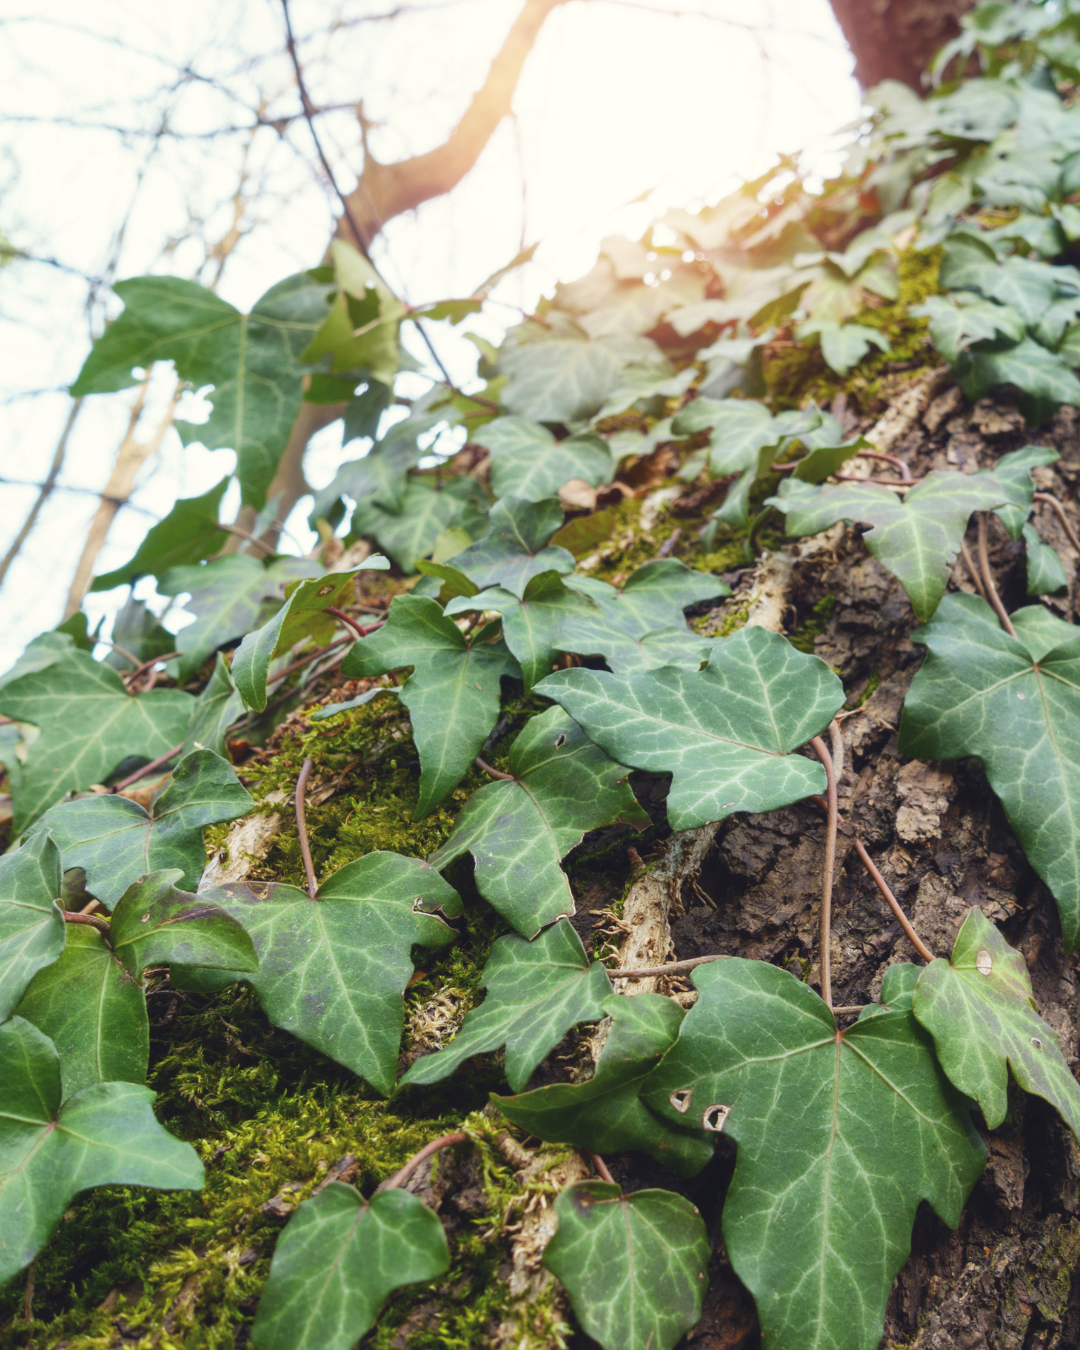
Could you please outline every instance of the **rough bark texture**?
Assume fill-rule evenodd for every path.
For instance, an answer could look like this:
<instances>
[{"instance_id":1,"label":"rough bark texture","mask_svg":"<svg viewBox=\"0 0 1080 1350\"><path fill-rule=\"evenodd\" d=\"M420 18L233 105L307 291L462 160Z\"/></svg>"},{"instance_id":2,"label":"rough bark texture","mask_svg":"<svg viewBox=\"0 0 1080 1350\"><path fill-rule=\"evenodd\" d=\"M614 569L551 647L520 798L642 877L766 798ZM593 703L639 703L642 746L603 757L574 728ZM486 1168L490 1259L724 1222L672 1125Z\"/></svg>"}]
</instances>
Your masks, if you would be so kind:
<instances>
[{"instance_id":1,"label":"rough bark texture","mask_svg":"<svg viewBox=\"0 0 1080 1350\"><path fill-rule=\"evenodd\" d=\"M855 57L855 75L865 89L887 79L899 80L920 92L923 87L921 77L929 61L942 46L959 32L959 18L974 7L975 0L831 0L835 16Z\"/></svg>"}]
</instances>

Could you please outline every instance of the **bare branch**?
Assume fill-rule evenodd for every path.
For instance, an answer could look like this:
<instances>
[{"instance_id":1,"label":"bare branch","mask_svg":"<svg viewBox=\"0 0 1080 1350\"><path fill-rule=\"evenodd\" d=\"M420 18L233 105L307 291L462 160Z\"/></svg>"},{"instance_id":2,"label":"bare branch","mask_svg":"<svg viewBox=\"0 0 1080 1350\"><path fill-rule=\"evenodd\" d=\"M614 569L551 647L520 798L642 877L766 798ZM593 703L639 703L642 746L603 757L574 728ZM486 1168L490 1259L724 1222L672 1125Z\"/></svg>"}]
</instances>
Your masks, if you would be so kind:
<instances>
[{"instance_id":1,"label":"bare branch","mask_svg":"<svg viewBox=\"0 0 1080 1350\"><path fill-rule=\"evenodd\" d=\"M82 399L73 402L55 451L51 466L45 481L41 486L39 493L22 526L0 564L0 585L33 528L40 512L56 486L56 482L63 465L70 434L82 405Z\"/></svg>"}]
</instances>

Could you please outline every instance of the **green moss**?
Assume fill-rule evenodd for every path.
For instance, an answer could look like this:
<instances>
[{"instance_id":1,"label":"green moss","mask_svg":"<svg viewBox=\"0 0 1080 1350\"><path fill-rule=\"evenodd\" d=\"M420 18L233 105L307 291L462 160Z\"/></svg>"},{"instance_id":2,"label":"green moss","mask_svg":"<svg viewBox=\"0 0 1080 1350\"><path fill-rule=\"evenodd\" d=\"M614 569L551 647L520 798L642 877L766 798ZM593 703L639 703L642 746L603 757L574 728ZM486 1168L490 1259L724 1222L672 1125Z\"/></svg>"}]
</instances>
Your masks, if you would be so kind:
<instances>
[{"instance_id":1,"label":"green moss","mask_svg":"<svg viewBox=\"0 0 1080 1350\"><path fill-rule=\"evenodd\" d=\"M812 611L813 617L809 619L790 636L790 643L801 651L813 654L815 640L825 629L835 609L837 598L835 594L825 596L814 605Z\"/></svg>"}]
</instances>

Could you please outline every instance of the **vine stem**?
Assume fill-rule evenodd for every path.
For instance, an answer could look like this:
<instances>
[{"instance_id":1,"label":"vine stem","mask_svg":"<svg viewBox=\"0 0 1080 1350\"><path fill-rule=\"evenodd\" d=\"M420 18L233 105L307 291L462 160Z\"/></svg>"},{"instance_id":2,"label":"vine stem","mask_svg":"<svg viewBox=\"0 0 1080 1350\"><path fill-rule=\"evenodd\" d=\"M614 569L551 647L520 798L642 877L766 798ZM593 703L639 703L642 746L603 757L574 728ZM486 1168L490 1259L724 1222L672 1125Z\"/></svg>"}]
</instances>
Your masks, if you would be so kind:
<instances>
[{"instance_id":1,"label":"vine stem","mask_svg":"<svg viewBox=\"0 0 1080 1350\"><path fill-rule=\"evenodd\" d=\"M1034 500L1049 505L1057 516L1060 523L1074 549L1080 554L1080 539L1068 519L1061 503L1052 495L1048 493L1034 492Z\"/></svg>"},{"instance_id":2,"label":"vine stem","mask_svg":"<svg viewBox=\"0 0 1080 1350\"><path fill-rule=\"evenodd\" d=\"M115 794L132 785L165 765L183 749L183 742L173 747L162 755L121 780L110 789L111 794Z\"/></svg>"},{"instance_id":3,"label":"vine stem","mask_svg":"<svg viewBox=\"0 0 1080 1350\"><path fill-rule=\"evenodd\" d=\"M603 1158L599 1154L593 1153L590 1156L595 1169L598 1174L606 1183L614 1185L617 1184Z\"/></svg>"},{"instance_id":4,"label":"vine stem","mask_svg":"<svg viewBox=\"0 0 1080 1350\"><path fill-rule=\"evenodd\" d=\"M866 850L860 839L856 835L854 845L862 862L885 900L889 905L909 940L923 959L929 963L935 959L934 955L921 940L883 877Z\"/></svg>"},{"instance_id":5,"label":"vine stem","mask_svg":"<svg viewBox=\"0 0 1080 1350\"><path fill-rule=\"evenodd\" d=\"M827 1006L832 1010L831 953L831 912L839 812L838 807L837 781L833 757L820 736L815 736L810 742L826 773L827 785L827 826L822 885L819 944L820 948L821 994Z\"/></svg>"},{"instance_id":6,"label":"vine stem","mask_svg":"<svg viewBox=\"0 0 1080 1350\"><path fill-rule=\"evenodd\" d=\"M498 780L515 781L514 775L497 769L490 765L478 755L475 759L475 764L492 778Z\"/></svg>"},{"instance_id":7,"label":"vine stem","mask_svg":"<svg viewBox=\"0 0 1080 1350\"><path fill-rule=\"evenodd\" d=\"M624 970L610 970L609 974L612 980L621 979L638 979L671 974L692 969L703 964L729 958L723 954L713 954L665 964L653 967Z\"/></svg>"},{"instance_id":8,"label":"vine stem","mask_svg":"<svg viewBox=\"0 0 1080 1350\"><path fill-rule=\"evenodd\" d=\"M978 516L978 553L980 569L988 598L1002 625L1011 637L1016 638L1016 631L998 593L989 560L988 545L987 512L979 511Z\"/></svg>"},{"instance_id":9,"label":"vine stem","mask_svg":"<svg viewBox=\"0 0 1080 1350\"><path fill-rule=\"evenodd\" d=\"M307 757L303 762L297 782L295 798L295 809L298 833L305 872L307 878L309 899L315 901L318 888L310 850L305 814L305 798L306 786L313 768L313 760Z\"/></svg>"},{"instance_id":10,"label":"vine stem","mask_svg":"<svg viewBox=\"0 0 1080 1350\"><path fill-rule=\"evenodd\" d=\"M966 542L962 540L960 546L961 555L970 578L984 601L989 604L989 600L983 580L977 565L971 554Z\"/></svg>"},{"instance_id":11,"label":"vine stem","mask_svg":"<svg viewBox=\"0 0 1080 1350\"><path fill-rule=\"evenodd\" d=\"M144 673L156 665L180 657L182 653L174 651L163 655L154 657L140 664L133 670L124 674L122 678L129 687Z\"/></svg>"},{"instance_id":12,"label":"vine stem","mask_svg":"<svg viewBox=\"0 0 1080 1350\"><path fill-rule=\"evenodd\" d=\"M328 606L326 612L353 629L359 638L364 638L367 634L367 630L357 622L343 610L337 607L332 606Z\"/></svg>"},{"instance_id":13,"label":"vine stem","mask_svg":"<svg viewBox=\"0 0 1080 1350\"><path fill-rule=\"evenodd\" d=\"M68 923L85 925L94 927L104 935L108 935L110 931L109 924L95 915L84 913L64 911L64 920Z\"/></svg>"},{"instance_id":14,"label":"vine stem","mask_svg":"<svg viewBox=\"0 0 1080 1350\"><path fill-rule=\"evenodd\" d=\"M466 1141L468 1137L463 1131L456 1131L445 1135L427 1144L404 1164L400 1170L378 1186L377 1191L401 1188L415 1169L424 1161L438 1151Z\"/></svg>"}]
</instances>

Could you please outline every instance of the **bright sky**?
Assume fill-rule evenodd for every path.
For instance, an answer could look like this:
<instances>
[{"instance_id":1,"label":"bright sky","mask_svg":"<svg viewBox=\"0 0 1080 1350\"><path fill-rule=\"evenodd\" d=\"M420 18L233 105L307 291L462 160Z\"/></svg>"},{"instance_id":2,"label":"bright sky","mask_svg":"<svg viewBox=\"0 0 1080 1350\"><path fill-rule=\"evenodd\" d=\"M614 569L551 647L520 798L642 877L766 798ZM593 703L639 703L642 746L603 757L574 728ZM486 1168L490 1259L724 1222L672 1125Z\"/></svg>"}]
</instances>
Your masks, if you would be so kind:
<instances>
[{"instance_id":1,"label":"bright sky","mask_svg":"<svg viewBox=\"0 0 1080 1350\"><path fill-rule=\"evenodd\" d=\"M281 277L322 260L334 203L315 171L312 145L304 122L222 135L222 127L250 128L255 108L267 119L296 114L298 100L282 45L281 0L94 0L7 0L0 22L0 235L35 257L55 259L63 268L18 261L0 272L0 554L5 552L36 496L49 465L71 402L63 391L77 373L95 330L120 307L100 286L88 312L86 275L121 278L154 270L213 282L218 263L206 253L232 229L238 189L242 237L223 268L218 287L221 296L244 308ZM825 172L835 164L836 132L859 114L850 60L826 0L572 0L550 17L530 57L514 101L515 119L501 126L471 176L453 193L390 225L374 251L386 275L411 302L466 294L528 241L541 240L536 262L504 283L497 295L527 309L556 282L585 272L606 233L637 235L664 208L716 200L740 179L762 173L779 151L807 150ZM348 190L362 161L354 105L362 97L374 153L388 161L436 146L461 114L518 9L520 0L419 0L391 21L392 0L292 0L291 8L315 104L345 106L319 119L340 181ZM128 419L132 393L89 398L75 426L60 483L0 592L0 671L8 666L31 637L58 622L90 519ZM99 573L122 563L175 498L203 491L232 466L233 452L183 448L170 430L97 560ZM329 428L308 453L308 477L316 487L328 481L340 456L340 430ZM456 379L468 380L476 351L445 325L436 338ZM514 310L493 306L472 327L496 338ZM137 434L148 438L169 384L163 371ZM114 610L124 592L89 598L91 621ZM301 544L310 547L303 503L289 524ZM178 134L157 140L162 124Z\"/></svg>"}]
</instances>

